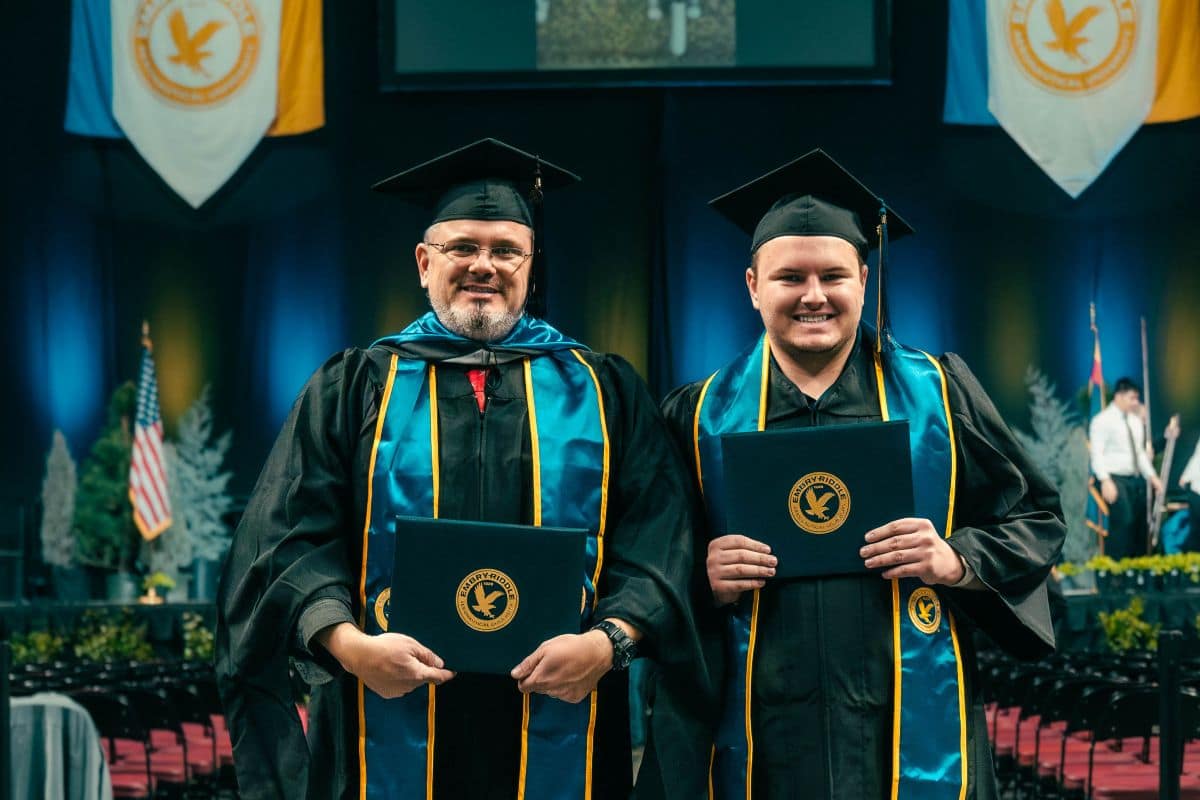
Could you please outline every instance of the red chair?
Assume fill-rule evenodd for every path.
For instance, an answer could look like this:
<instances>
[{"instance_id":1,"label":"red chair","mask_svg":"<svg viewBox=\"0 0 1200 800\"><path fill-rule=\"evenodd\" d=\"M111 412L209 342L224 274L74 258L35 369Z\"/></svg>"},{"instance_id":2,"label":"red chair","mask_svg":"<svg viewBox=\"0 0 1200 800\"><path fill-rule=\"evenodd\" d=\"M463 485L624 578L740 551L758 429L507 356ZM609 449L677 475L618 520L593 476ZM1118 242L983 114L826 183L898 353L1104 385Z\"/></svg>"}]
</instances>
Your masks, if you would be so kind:
<instances>
[{"instance_id":1,"label":"red chair","mask_svg":"<svg viewBox=\"0 0 1200 800\"><path fill-rule=\"evenodd\" d=\"M118 754L123 750L131 752L140 747L145 753L145 732L138 718L128 703L117 695L98 689L76 691L71 697L87 710L104 742L104 750L108 759L114 797L127 798L150 798L156 792L157 784L148 764L144 763L138 767L127 765L117 768L121 761Z\"/></svg>"},{"instance_id":2,"label":"red chair","mask_svg":"<svg viewBox=\"0 0 1200 800\"><path fill-rule=\"evenodd\" d=\"M1155 741L1154 733L1159 722L1160 692L1156 686L1121 690L1114 694L1096 723L1093 738L1119 740L1137 737L1144 741L1141 758L1147 765L1136 767L1098 764L1089 756L1087 775L1083 788L1085 798L1093 798L1099 794L1109 797L1157 797L1159 792L1159 766L1152 757ZM1181 689L1178 700L1184 738L1194 738L1200 719L1200 696L1193 689ZM1190 792L1200 792L1200 779L1190 776L1181 779L1181 793L1186 785ZM1179 748L1179 762L1182 767L1187 750L1181 741L1172 744Z\"/></svg>"}]
</instances>

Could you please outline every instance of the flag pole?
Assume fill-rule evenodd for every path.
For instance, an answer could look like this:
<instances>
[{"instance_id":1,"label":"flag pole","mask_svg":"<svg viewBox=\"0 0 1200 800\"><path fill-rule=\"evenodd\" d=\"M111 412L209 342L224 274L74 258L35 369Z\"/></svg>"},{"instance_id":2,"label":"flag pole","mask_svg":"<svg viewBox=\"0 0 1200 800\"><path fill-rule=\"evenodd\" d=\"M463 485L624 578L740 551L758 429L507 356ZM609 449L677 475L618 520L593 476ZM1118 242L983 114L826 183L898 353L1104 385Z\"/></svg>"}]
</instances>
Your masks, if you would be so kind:
<instances>
[{"instance_id":1,"label":"flag pole","mask_svg":"<svg viewBox=\"0 0 1200 800\"><path fill-rule=\"evenodd\" d=\"M1140 319L1141 352L1142 360L1142 393L1144 412L1144 440L1143 444L1148 458L1153 463L1154 452L1153 439L1153 429L1151 421L1151 398L1149 376L1148 344L1146 320L1144 314ZM1147 531L1151 530L1154 523L1154 515L1155 501L1152 486L1148 479L1145 486ZM1148 537L1148 552L1153 552L1154 544Z\"/></svg>"},{"instance_id":2,"label":"flag pole","mask_svg":"<svg viewBox=\"0 0 1200 800\"><path fill-rule=\"evenodd\" d=\"M1153 429L1151 422L1151 401L1147 327L1145 316L1140 317L1141 337L1142 367L1143 391L1143 402L1145 409L1146 438L1146 445L1149 457L1153 458L1153 447L1151 433Z\"/></svg>"}]
</instances>

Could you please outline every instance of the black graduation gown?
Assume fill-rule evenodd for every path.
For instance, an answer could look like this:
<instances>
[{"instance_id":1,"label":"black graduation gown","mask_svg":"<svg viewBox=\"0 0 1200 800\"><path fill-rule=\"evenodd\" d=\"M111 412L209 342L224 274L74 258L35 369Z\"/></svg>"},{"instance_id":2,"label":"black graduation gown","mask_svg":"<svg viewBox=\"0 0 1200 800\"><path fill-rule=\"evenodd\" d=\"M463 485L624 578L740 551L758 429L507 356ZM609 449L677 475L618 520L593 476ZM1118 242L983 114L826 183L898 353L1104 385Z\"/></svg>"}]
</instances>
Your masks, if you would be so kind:
<instances>
[{"instance_id":1,"label":"black graduation gown","mask_svg":"<svg viewBox=\"0 0 1200 800\"><path fill-rule=\"evenodd\" d=\"M217 671L232 735L243 798L358 798L356 683L318 646L311 654L297 635L297 620L319 600L358 618L357 590L367 477L378 410L392 349L380 346L335 355L313 376L297 400L265 466L234 538L218 596ZM600 381L610 434L612 461L608 522L596 618L617 617L635 624L645 635L640 653L667 662L697 658L698 644L687 592L695 571L686 471L655 403L630 365L619 357L584 352ZM486 412L481 414L464 366L440 363L438 386L443 518L531 522L530 444L521 364L514 361L492 367ZM516 793L522 697L509 677L460 674L439 689L434 781L436 798L513 798ZM597 716L593 797L627 797L631 778L626 673L609 673L601 681ZM312 682L308 743L303 740L288 686L288 656ZM435 361L457 354L423 345L406 351ZM486 720L490 747L478 748L479 725ZM512 737L493 736L507 727Z\"/></svg>"},{"instance_id":2,"label":"black graduation gown","mask_svg":"<svg viewBox=\"0 0 1200 800\"><path fill-rule=\"evenodd\" d=\"M753 797L757 800L785 798L886 798L890 789L893 679L890 583L874 575L772 581L761 591L752 698L754 749ZM1035 658L1052 651L1054 641L1044 582L1066 535L1057 493L1025 455L978 382L960 358L949 353L939 360L946 374L958 456L958 486L951 546L964 557L987 590L948 589L942 593L958 619L968 705L968 798L996 797L972 642L971 630L980 628L998 644L1019 657ZM878 395L870 344L857 346L841 376L816 402L807 397L771 362L767 428L779 429L880 420ZM715 710L688 703L685 691L655 705L668 736L656 736L643 767L662 779L661 791L639 788L638 797L703 797ZM682 447L692 448L694 414L701 382L676 389L663 403L669 424ZM720 682L724 667L722 610L713 608L710 592L704 624L714 681ZM696 530L698 552L706 550L709 534L701 524Z\"/></svg>"}]
</instances>

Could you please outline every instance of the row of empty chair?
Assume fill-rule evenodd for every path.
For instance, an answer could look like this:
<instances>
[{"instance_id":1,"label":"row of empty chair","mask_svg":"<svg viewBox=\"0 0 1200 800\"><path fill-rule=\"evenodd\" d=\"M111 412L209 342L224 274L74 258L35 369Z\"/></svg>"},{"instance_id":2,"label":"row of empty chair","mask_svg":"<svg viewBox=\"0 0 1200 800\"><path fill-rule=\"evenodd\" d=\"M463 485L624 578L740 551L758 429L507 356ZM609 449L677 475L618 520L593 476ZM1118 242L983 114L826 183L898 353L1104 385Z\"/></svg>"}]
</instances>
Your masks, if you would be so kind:
<instances>
[{"instance_id":1,"label":"row of empty chair","mask_svg":"<svg viewBox=\"0 0 1200 800\"><path fill-rule=\"evenodd\" d=\"M1034 664L1016 663L995 655L981 660L980 675L987 701L987 720L998 776L1006 792L1017 798L1065 798L1085 800L1148 800L1160 798L1161 724L1162 689L1159 683L1159 666L1152 653L1125 655L1065 654ZM1178 686L1169 693L1179 730L1171 760L1179 766L1180 798L1200 798L1200 664L1184 661L1179 665Z\"/></svg>"}]
</instances>

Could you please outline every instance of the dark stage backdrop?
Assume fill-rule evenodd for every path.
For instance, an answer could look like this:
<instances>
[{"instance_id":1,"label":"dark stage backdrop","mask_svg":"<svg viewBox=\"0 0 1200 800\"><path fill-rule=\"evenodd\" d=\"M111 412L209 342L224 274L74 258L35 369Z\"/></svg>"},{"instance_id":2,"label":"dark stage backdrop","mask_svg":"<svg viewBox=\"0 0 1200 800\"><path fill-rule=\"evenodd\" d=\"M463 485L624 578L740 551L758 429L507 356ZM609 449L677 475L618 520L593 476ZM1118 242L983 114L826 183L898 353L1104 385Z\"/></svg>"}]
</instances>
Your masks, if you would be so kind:
<instances>
[{"instance_id":1,"label":"dark stage backdrop","mask_svg":"<svg viewBox=\"0 0 1200 800\"><path fill-rule=\"evenodd\" d=\"M630 89L391 94L378 92L374 3L325 2L327 127L307 136L263 141L234 179L197 212L170 191L128 145L70 137L61 128L66 80L69 1L15 4L2 51L23 77L5 82L3 161L3 319L9 382L2 401L6 431L0 465L0 502L11 506L36 495L52 430L61 427L80 460L98 429L111 388L136 374L139 321L148 318L154 331L162 405L168 433L205 384L212 384L218 430L233 429L234 489L247 492L291 402L308 374L332 352L396 330L424 309L411 254L425 221L421 213L368 191L369 183L417 160L486 135L498 137L580 172L586 183L555 195L548 209L552 322L598 349L621 352L643 371L657 393L709 374L748 343L759 327L742 288L748 239L707 209L705 200L815 146L823 146L887 198L920 232L893 248L891 298L900 338L929 350L962 353L1013 424L1027 425L1023 374L1028 364L1043 367L1067 394L1085 384L1091 352L1087 307L1096 284L1107 379L1140 372L1138 316L1149 317L1156 411L1182 410L1188 452L1200 422L1200 244L1195 219L1200 203L1200 121L1145 127L1079 201L1070 200L998 129L953 128L940 123L946 28L945 4L895 4L894 83L888 87Z\"/></svg>"}]
</instances>

